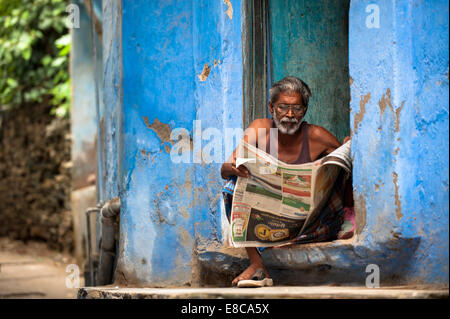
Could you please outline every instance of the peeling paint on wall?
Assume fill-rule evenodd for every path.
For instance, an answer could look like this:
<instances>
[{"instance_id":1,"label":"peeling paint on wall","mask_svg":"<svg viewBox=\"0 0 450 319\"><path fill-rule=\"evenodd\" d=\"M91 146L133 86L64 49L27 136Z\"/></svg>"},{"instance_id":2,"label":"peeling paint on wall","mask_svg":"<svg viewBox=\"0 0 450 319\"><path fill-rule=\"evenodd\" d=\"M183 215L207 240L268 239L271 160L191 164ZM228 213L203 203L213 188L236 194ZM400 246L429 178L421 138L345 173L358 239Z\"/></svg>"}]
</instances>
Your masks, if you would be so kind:
<instances>
[{"instance_id":1,"label":"peeling paint on wall","mask_svg":"<svg viewBox=\"0 0 450 319\"><path fill-rule=\"evenodd\" d=\"M395 204L396 208L395 213L398 221L399 220L403 217L403 215L401 211L401 204L398 191L398 187L397 183L398 179L398 174L394 172L392 173L393 179L393 181L395 189Z\"/></svg>"},{"instance_id":2,"label":"peeling paint on wall","mask_svg":"<svg viewBox=\"0 0 450 319\"><path fill-rule=\"evenodd\" d=\"M203 69L200 75L198 75L198 77L200 80L200 81L204 82L208 77L210 73L210 71L211 71L209 66L207 65L209 64L205 64Z\"/></svg>"},{"instance_id":3,"label":"peeling paint on wall","mask_svg":"<svg viewBox=\"0 0 450 319\"><path fill-rule=\"evenodd\" d=\"M143 119L147 127L153 130L161 141L161 145L162 145L167 142L173 144L173 142L170 137L171 135L171 129L169 124L165 124L159 121L157 117L152 124L149 124L148 117L143 115Z\"/></svg>"},{"instance_id":4,"label":"peeling paint on wall","mask_svg":"<svg viewBox=\"0 0 450 319\"><path fill-rule=\"evenodd\" d=\"M370 100L371 94L370 92L363 96L365 97L361 96L360 105L360 110L359 112L355 114L354 121L354 125L353 134L355 134L359 125L363 119L366 111L365 106L368 102Z\"/></svg>"},{"instance_id":5,"label":"peeling paint on wall","mask_svg":"<svg viewBox=\"0 0 450 319\"><path fill-rule=\"evenodd\" d=\"M227 16L231 19L233 18L233 8L230 0L223 0L224 4L228 7L226 12Z\"/></svg>"},{"instance_id":6,"label":"peeling paint on wall","mask_svg":"<svg viewBox=\"0 0 450 319\"><path fill-rule=\"evenodd\" d=\"M402 101L402 103L400 107L395 111L395 131L398 132L399 132L400 118L400 114L404 106L405 101Z\"/></svg>"},{"instance_id":7,"label":"peeling paint on wall","mask_svg":"<svg viewBox=\"0 0 450 319\"><path fill-rule=\"evenodd\" d=\"M386 92L382 97L378 103L380 110L380 120L381 122L381 118L385 111L387 105L393 111L392 105L391 102L391 93L389 87L386 91Z\"/></svg>"},{"instance_id":8,"label":"peeling paint on wall","mask_svg":"<svg viewBox=\"0 0 450 319\"><path fill-rule=\"evenodd\" d=\"M355 210L356 232L357 234L361 234L366 224L366 206L365 199L364 195L358 195L354 194L355 200Z\"/></svg>"},{"instance_id":9,"label":"peeling paint on wall","mask_svg":"<svg viewBox=\"0 0 450 319\"><path fill-rule=\"evenodd\" d=\"M391 110L393 115L395 115L394 121L394 127L396 132L399 132L400 116L400 114L404 106L405 101L402 101L402 102L401 106L396 109L394 113L394 111L391 100L391 92L389 88L388 88L378 103L380 111L380 123L382 123L382 116L388 106L390 110ZM381 129L381 124L379 129L380 131Z\"/></svg>"}]
</instances>

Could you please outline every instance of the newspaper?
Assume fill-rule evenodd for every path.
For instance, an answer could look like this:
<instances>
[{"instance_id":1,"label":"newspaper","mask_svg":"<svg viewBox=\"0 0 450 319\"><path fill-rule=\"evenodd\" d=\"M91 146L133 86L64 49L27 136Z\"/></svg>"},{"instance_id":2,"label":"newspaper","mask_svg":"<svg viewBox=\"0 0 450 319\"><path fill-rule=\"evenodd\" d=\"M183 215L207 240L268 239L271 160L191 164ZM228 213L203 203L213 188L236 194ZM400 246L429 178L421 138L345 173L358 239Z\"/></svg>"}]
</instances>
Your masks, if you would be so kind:
<instances>
[{"instance_id":1,"label":"newspaper","mask_svg":"<svg viewBox=\"0 0 450 319\"><path fill-rule=\"evenodd\" d=\"M278 160L269 154L243 141L241 151L244 157L237 158L236 166L244 165L251 175L247 178L238 177L234 191L231 215L231 239L234 247L270 247L285 244L302 233L325 205L329 197L335 181L342 168L350 175L352 168L350 149L350 141L349 141L325 157L313 162L298 165L288 164Z\"/></svg>"}]
</instances>

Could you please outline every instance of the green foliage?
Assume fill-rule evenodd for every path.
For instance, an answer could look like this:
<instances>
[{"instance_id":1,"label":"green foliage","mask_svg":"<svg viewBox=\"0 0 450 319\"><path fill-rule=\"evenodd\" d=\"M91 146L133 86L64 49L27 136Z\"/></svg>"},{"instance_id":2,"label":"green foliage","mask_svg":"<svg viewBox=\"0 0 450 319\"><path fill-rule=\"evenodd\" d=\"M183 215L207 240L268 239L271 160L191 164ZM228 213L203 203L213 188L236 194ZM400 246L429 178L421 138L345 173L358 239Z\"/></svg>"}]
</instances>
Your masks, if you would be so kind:
<instances>
[{"instance_id":1,"label":"green foliage","mask_svg":"<svg viewBox=\"0 0 450 319\"><path fill-rule=\"evenodd\" d=\"M28 103L50 102L53 106L52 113L58 116L68 116L70 109L70 80L68 66L69 62L70 42L69 30L66 26L67 13L65 11L69 1L57 0L0 0L0 107L8 109Z\"/></svg>"}]
</instances>

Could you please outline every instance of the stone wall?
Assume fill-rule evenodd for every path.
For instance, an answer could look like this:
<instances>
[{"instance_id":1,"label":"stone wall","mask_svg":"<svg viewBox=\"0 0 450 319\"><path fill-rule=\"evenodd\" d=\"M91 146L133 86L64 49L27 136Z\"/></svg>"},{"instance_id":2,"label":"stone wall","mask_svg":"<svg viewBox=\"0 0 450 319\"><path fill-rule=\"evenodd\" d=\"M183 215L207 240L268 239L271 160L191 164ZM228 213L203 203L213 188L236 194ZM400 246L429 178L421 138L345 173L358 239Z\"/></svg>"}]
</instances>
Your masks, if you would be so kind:
<instances>
[{"instance_id":1,"label":"stone wall","mask_svg":"<svg viewBox=\"0 0 450 319\"><path fill-rule=\"evenodd\" d=\"M73 239L72 220L70 208L71 173L70 150L71 146L70 135L70 119L58 119L49 114L50 106L44 105L30 105L0 114L0 215L1 219L0 228L0 236L5 236L26 241L31 240L46 241L49 247L61 250L73 250Z\"/></svg>"}]
</instances>

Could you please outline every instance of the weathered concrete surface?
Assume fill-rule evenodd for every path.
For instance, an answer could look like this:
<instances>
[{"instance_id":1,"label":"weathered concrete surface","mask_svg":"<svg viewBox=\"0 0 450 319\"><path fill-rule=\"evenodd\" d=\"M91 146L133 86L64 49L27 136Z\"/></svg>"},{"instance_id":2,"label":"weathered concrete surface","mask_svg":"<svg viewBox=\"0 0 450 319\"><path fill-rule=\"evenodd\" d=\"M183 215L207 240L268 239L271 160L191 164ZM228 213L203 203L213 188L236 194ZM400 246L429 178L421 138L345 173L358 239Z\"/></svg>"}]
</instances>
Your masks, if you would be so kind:
<instances>
[{"instance_id":1,"label":"weathered concrete surface","mask_svg":"<svg viewBox=\"0 0 450 319\"><path fill-rule=\"evenodd\" d=\"M405 277L406 271L411 260L411 251L415 250L421 241L417 238L399 238L381 243L372 247L367 247L359 243L356 237L348 240L338 240L331 242L295 245L290 248L267 248L261 253L264 263L270 275L277 284L290 286L301 285L324 285L329 284L352 285L364 285L367 276L366 267L371 264L379 265L380 273L380 285L390 285L419 284L420 282L408 282ZM233 252L233 248L206 251L198 254L198 262L200 269L200 284L205 285L228 286L230 282L248 266L249 262L245 254Z\"/></svg>"},{"instance_id":2,"label":"weathered concrete surface","mask_svg":"<svg viewBox=\"0 0 450 319\"><path fill-rule=\"evenodd\" d=\"M32 299L45 299L43 298L60 299L75 298L77 295L77 288L66 288L66 277L70 274L66 272L66 266L75 262L72 256L59 253L52 251L45 247L45 243L37 243L33 242L26 245L18 241L13 241L6 238L0 238L0 299L5 299L10 298L17 299L21 298ZM84 285L82 275L79 284Z\"/></svg>"},{"instance_id":3,"label":"weathered concrete surface","mask_svg":"<svg viewBox=\"0 0 450 319\"><path fill-rule=\"evenodd\" d=\"M159 288L116 288L112 287L90 288L80 288L78 294L78 299L191 299L199 298L206 299L215 299L220 298L227 299L231 298L236 299L412 299L435 298L448 298L449 293L448 289L428 289L425 287L389 287L377 288L316 286L314 287L267 287L252 289L230 288L167 288L163 289Z\"/></svg>"}]
</instances>

